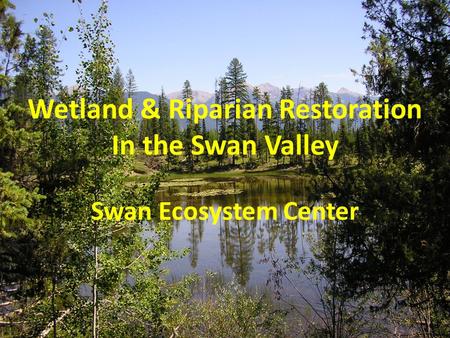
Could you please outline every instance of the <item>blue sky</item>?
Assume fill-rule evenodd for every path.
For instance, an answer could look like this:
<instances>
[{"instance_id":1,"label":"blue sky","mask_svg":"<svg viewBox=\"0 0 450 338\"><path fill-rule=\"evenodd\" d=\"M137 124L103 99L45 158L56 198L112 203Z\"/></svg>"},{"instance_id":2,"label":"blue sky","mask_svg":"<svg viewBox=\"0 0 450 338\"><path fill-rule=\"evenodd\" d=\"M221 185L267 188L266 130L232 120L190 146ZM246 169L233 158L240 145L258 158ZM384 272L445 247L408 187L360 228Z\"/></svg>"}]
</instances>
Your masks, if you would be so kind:
<instances>
[{"instance_id":1,"label":"blue sky","mask_svg":"<svg viewBox=\"0 0 450 338\"><path fill-rule=\"evenodd\" d=\"M120 67L124 73L129 68L133 69L139 89L158 93L162 86L168 92L180 90L185 79L189 79L194 89L214 91L214 79L224 74L231 59L236 56L243 64L250 84L270 83L279 86L286 85L312 87L322 81L328 84L330 90L335 91L343 87L363 93L363 86L354 80L348 68L360 69L368 59L365 50L367 42L361 39L364 13L359 0L336 1L332 0L281 0L277 1L263 0L188 0L132 1L110 0L110 17L113 25L111 30ZM70 0L13 0L17 7L15 13L24 24L24 32L33 32L36 28L33 18L42 16L43 11L54 13L58 31L76 23L81 9L85 18L98 7L99 0L84 0L80 6ZM75 70L78 64L80 48L75 32L67 34L68 40L64 42L60 36L63 64L68 66L63 83L70 85L75 84Z\"/></svg>"}]
</instances>

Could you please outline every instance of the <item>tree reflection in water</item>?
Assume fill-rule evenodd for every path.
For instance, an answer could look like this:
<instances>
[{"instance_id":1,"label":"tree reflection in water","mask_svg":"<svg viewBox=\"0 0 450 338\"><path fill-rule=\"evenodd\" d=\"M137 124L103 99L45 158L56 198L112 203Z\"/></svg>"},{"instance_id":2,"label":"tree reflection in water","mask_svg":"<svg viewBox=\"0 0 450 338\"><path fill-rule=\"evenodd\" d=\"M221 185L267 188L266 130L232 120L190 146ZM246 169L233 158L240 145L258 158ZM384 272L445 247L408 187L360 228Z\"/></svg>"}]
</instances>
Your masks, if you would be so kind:
<instances>
[{"instance_id":1,"label":"tree reflection in water","mask_svg":"<svg viewBox=\"0 0 450 338\"><path fill-rule=\"evenodd\" d=\"M254 177L241 177L233 179L216 179L208 180L208 184L182 187L171 186L161 191L158 197L160 201L171 201L172 205L215 206L223 206L236 204L256 206L276 206L278 210L279 220L268 219L249 221L225 221L220 219L218 225L213 225L211 220L203 221L180 221L174 226L172 244L172 248L177 249L190 248L190 253L185 257L167 264L172 276L177 279L187 274L194 272L204 276L205 271L216 271L221 273L228 279L234 278L241 285L251 287L264 287L270 276L270 264L263 261L265 257L275 255L293 260L299 257L310 256L310 250L306 238L308 233L317 236L317 224L310 222L287 221L283 217L283 205L291 200L307 204L308 188L309 184L307 180L294 176L256 176ZM192 193L199 193L213 189L227 190L232 189L243 192L235 195L225 195L193 197Z\"/></svg>"}]
</instances>

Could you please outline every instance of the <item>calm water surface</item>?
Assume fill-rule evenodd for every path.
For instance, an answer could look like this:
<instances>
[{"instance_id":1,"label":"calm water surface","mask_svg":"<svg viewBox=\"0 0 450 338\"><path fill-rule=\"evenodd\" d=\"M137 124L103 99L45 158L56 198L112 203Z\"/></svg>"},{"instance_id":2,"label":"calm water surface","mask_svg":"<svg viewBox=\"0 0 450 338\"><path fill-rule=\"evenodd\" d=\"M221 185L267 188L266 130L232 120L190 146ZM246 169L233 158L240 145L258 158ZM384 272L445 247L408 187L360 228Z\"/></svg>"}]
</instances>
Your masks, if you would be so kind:
<instances>
[{"instance_id":1,"label":"calm water surface","mask_svg":"<svg viewBox=\"0 0 450 338\"><path fill-rule=\"evenodd\" d=\"M301 204L312 204L307 200L309 183L306 179L294 176L260 176L242 177L206 179L195 181L169 182L161 188L158 197L159 201L171 201L173 205L216 206L227 206L236 204L256 206L269 205L279 207L279 221L269 219L256 221L222 221L213 226L211 218L206 221L184 221L175 222L173 229L172 249L190 249L189 254L182 258L170 262L166 265L170 272L170 278L177 279L192 272L203 276L206 271L218 272L225 280L234 279L240 284L251 289L265 289L273 269L272 264L264 259L270 257L285 259L310 258L310 238L316 238L321 225L320 222L290 221L283 219L283 205L291 201L297 201ZM292 277L298 287L302 287L306 295L314 291L301 284L306 282L299 274ZM290 286L285 285L286 292L294 292ZM222 195L222 192L238 192L235 194Z\"/></svg>"}]
</instances>

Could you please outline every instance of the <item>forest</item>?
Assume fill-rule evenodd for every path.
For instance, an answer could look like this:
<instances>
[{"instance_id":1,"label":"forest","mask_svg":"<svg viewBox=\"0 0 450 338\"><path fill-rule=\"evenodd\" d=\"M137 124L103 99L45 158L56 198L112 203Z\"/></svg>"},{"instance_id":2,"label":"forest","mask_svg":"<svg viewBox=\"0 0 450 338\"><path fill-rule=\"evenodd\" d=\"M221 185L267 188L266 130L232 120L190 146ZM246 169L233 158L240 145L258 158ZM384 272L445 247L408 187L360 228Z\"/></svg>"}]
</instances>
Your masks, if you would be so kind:
<instances>
[{"instance_id":1,"label":"forest","mask_svg":"<svg viewBox=\"0 0 450 338\"><path fill-rule=\"evenodd\" d=\"M373 105L378 98L388 98L391 105L416 105L408 118L351 118L282 119L282 102L289 99L297 105L341 104L350 109L351 104L332 99L328 86L323 81L302 96L294 97L295 90L286 84L276 100L256 86L252 88L240 59L233 58L216 81L213 105L228 107L229 114L213 121L212 129L201 119L188 118L185 125L170 117L170 102L163 89L154 105L159 109L160 119L83 119L70 117L70 104L74 107L82 98L91 104L128 108L138 89L132 70L122 75L111 35L108 1L102 0L97 11L63 32L56 32L52 13L35 13L36 32L26 34L22 29L23 22L15 16L15 1L0 0L0 335L6 337L438 337L450 336L450 210L449 206L450 182L450 20L448 0L362 0L365 17L363 32L370 61L355 74L368 91L357 104ZM297 197L306 205L348 206L359 213L357 217L323 222L301 223L302 230L288 220L264 220L262 226L270 229L267 244L253 222L215 219L219 251L235 277L227 281L218 271L170 278L170 265L187 257L195 268L201 240L208 232L199 221L188 224L189 248L174 246L173 239L183 224L155 218L150 222L112 217L93 217L92 205L148 207L143 214L157 215L162 193L179 201L211 201L211 209L244 197L264 207L266 200ZM63 83L62 55L58 37L75 33L81 45L76 85ZM268 252L261 260L271 266L269 283L275 286L261 293L246 286L257 269L250 266L253 255ZM181 139L185 147L177 157L170 153L148 156L153 146L143 146L156 135L167 144ZM248 103L270 107L273 117L239 119L235 105ZM114 152L113 136L139 143L134 156ZM52 103L66 119L50 114L42 119L31 102L41 102L41 110ZM226 152L231 141L252 141L252 152ZM225 145L222 152L195 153L199 141ZM313 303L293 275L301 275L319 296ZM190 81L185 79L180 100L184 104L195 101ZM296 238L304 235L310 246L309 255L297 255ZM302 305L294 304L282 291L287 285ZM294 145L299 136L308 134L310 145ZM286 256L275 252L275 238L279 238ZM209 176L219 188L202 190ZM242 187L260 189L250 196Z\"/></svg>"}]
</instances>

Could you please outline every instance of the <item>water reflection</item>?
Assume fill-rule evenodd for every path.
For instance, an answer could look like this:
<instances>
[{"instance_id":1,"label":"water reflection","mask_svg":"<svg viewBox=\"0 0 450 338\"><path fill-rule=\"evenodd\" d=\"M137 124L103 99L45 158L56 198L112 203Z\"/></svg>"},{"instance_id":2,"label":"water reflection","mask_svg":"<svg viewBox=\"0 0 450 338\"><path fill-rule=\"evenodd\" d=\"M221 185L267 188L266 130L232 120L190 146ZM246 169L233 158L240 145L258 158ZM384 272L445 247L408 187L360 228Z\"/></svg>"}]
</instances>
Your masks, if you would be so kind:
<instances>
[{"instance_id":1,"label":"water reflection","mask_svg":"<svg viewBox=\"0 0 450 338\"><path fill-rule=\"evenodd\" d=\"M292 259L310 256L309 246L306 238L308 234L316 236L319 228L317 223L301 221L288 221L283 218L283 205L290 201L297 201L302 204L307 203L309 181L298 177L283 177L259 176L257 177L242 177L234 179L215 179L192 186L170 186L162 189L157 196L160 201L170 201L174 205L186 206L191 205L198 207L203 206L223 206L236 204L256 206L276 206L278 210L279 220L267 219L248 221L225 221L220 219L218 224L213 225L211 219L204 221L182 221L176 222L173 228L173 237L171 245L173 249L179 249L190 248L190 254L181 259L169 262L167 266L170 270L173 278L177 279L192 272L204 274L206 270L219 272L227 279L235 278L241 285L253 287L264 286L269 277L270 264L261 260L274 254L278 257L287 257ZM243 191L239 194L229 195L205 196L201 194L212 189L229 190Z\"/></svg>"}]
</instances>

